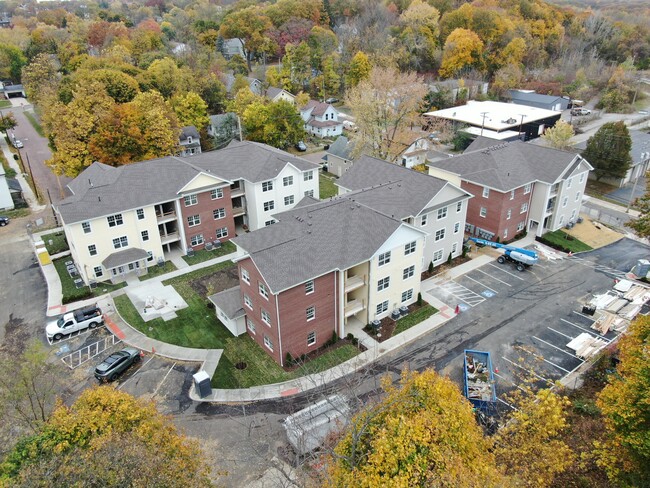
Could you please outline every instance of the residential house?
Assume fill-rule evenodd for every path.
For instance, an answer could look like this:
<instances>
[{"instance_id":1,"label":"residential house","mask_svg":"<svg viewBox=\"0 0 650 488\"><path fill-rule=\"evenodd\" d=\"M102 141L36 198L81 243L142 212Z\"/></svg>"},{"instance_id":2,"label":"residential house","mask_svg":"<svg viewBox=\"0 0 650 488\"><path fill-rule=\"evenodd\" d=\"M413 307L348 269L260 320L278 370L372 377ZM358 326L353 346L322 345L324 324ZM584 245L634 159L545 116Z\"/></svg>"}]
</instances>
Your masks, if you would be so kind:
<instances>
[{"instance_id":1,"label":"residential house","mask_svg":"<svg viewBox=\"0 0 650 488\"><path fill-rule=\"evenodd\" d=\"M350 195L351 199L422 230L426 235L420 271L425 271L431 262L435 267L445 262L449 256L456 257L462 253L463 239L468 202L472 196L471 192L466 191L457 184L372 157L365 155L355 161L350 169L335 182L338 187L340 195Z\"/></svg>"},{"instance_id":2,"label":"residential house","mask_svg":"<svg viewBox=\"0 0 650 488\"><path fill-rule=\"evenodd\" d=\"M179 138L180 150L178 155L182 157L188 156L192 156L197 154L201 154L200 136L198 130L193 126L186 126L181 129L181 134Z\"/></svg>"},{"instance_id":3,"label":"residential house","mask_svg":"<svg viewBox=\"0 0 650 488\"><path fill-rule=\"evenodd\" d=\"M9 184L4 168L1 164L0 167L0 209L5 210L14 209L14 202L11 194L11 190Z\"/></svg>"},{"instance_id":4,"label":"residential house","mask_svg":"<svg viewBox=\"0 0 650 488\"><path fill-rule=\"evenodd\" d=\"M264 92L263 83L259 80L255 78L249 77L243 77L245 78L252 93L259 96L262 96ZM226 73L222 76L222 80L226 88L227 93L232 96L236 95L232 91L236 78L233 73Z\"/></svg>"},{"instance_id":5,"label":"residential house","mask_svg":"<svg viewBox=\"0 0 650 488\"><path fill-rule=\"evenodd\" d=\"M0 81L0 92L4 98L8 99L12 97L21 97L25 98L26 96L23 85L21 84L14 84L10 81Z\"/></svg>"},{"instance_id":6,"label":"residential house","mask_svg":"<svg viewBox=\"0 0 650 488\"><path fill-rule=\"evenodd\" d=\"M345 337L351 326L361 327L373 320L380 320L401 307L414 303L420 291L419 267L422 260L425 234L422 230L357 201L352 195L343 195L327 201L305 204L275 216L278 222L273 226L239 236L233 240L238 249L237 263L240 277L239 304L234 300L235 290L213 297L218 316L235 323L241 315L238 306L245 312L246 331L278 364L283 365L289 357L297 358L321 347L334 336Z\"/></svg>"},{"instance_id":7,"label":"residential house","mask_svg":"<svg viewBox=\"0 0 650 488\"><path fill-rule=\"evenodd\" d=\"M282 100L290 103L295 106L295 96L289 92L281 88L274 87L270 85L265 92L265 96L272 102L276 102Z\"/></svg>"},{"instance_id":8,"label":"residential house","mask_svg":"<svg viewBox=\"0 0 650 488\"><path fill-rule=\"evenodd\" d=\"M238 116L233 112L229 112L223 114L209 115L210 123L207 130L208 135L214 138L218 145L223 145L227 144L231 141L239 136Z\"/></svg>"},{"instance_id":9,"label":"residential house","mask_svg":"<svg viewBox=\"0 0 650 488\"><path fill-rule=\"evenodd\" d=\"M580 156L569 152L521 142L500 143L486 146L486 141L480 138L470 145L464 154L443 160L428 162L429 174L448 180L475 196L468 204L466 232L490 240L511 241L519 232L528 231L540 236L549 231L557 230L578 217L589 171L594 168Z\"/></svg>"},{"instance_id":10,"label":"residential house","mask_svg":"<svg viewBox=\"0 0 650 488\"><path fill-rule=\"evenodd\" d=\"M202 249L208 242L225 241L248 229L253 230L274 223L273 213L290 209L304 196L318 195L318 165L266 145L250 142L234 142L224 149L200 154L190 158L168 157L116 167L95 162L68 185L73 195L55 205L71 250L71 254L84 281L123 281L128 273L145 274L148 267L168 258L171 252L186 253L192 249Z\"/></svg>"},{"instance_id":11,"label":"residential house","mask_svg":"<svg viewBox=\"0 0 650 488\"><path fill-rule=\"evenodd\" d=\"M639 178L644 176L650 169L650 134L639 130L629 130L630 137L632 143L630 151L631 160L632 160L630 167L623 178L612 178L606 177L600 178L603 182L614 186L621 187L636 182ZM575 150L582 153L586 149L587 141L583 141L573 146ZM595 174L591 173L589 177L595 179Z\"/></svg>"},{"instance_id":12,"label":"residential house","mask_svg":"<svg viewBox=\"0 0 650 488\"><path fill-rule=\"evenodd\" d=\"M238 55L245 59L247 58L244 53L243 42L238 38L232 38L230 39L223 39L223 43L221 45L221 51L224 57L229 61L233 56Z\"/></svg>"},{"instance_id":13,"label":"residential house","mask_svg":"<svg viewBox=\"0 0 650 488\"><path fill-rule=\"evenodd\" d=\"M398 160L402 166L410 169L414 166L421 165L426 163L429 151L435 147L432 141L427 137L416 136L414 141L412 137L409 142L404 143L405 148L398 157Z\"/></svg>"},{"instance_id":14,"label":"residential house","mask_svg":"<svg viewBox=\"0 0 650 488\"><path fill-rule=\"evenodd\" d=\"M512 140L517 139L528 140L540 137L544 132L546 128L553 127L560 118L562 113L535 107L490 101L469 101L466 105L425 113L424 116L436 119L451 121L456 130L461 130L476 137L483 136L499 140Z\"/></svg>"},{"instance_id":15,"label":"residential house","mask_svg":"<svg viewBox=\"0 0 650 488\"><path fill-rule=\"evenodd\" d=\"M343 128L343 121L339 121L339 114L338 110L328 103L310 100L304 107L300 108L300 114L305 123L304 128L308 133L321 138L334 137L342 134Z\"/></svg>"},{"instance_id":16,"label":"residential house","mask_svg":"<svg viewBox=\"0 0 650 488\"><path fill-rule=\"evenodd\" d=\"M560 112L567 109L571 98L565 97L539 94L532 90L524 90L514 89L508 91L508 99L514 104L540 108L553 111Z\"/></svg>"},{"instance_id":17,"label":"residential house","mask_svg":"<svg viewBox=\"0 0 650 488\"><path fill-rule=\"evenodd\" d=\"M354 142L350 142L346 136L339 136L328 148L324 157L323 158L327 165L327 171L339 177L340 177L353 165L352 154L354 146Z\"/></svg>"}]
</instances>

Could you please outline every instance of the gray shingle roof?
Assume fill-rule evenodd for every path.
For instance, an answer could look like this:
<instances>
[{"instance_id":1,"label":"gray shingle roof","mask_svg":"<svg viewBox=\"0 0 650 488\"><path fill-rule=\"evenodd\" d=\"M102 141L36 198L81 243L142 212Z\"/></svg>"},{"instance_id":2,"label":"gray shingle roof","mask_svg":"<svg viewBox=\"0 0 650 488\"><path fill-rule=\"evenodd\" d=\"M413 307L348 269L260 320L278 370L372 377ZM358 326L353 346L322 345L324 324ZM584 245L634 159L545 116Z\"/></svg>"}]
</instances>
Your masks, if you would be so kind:
<instances>
[{"instance_id":1,"label":"gray shingle roof","mask_svg":"<svg viewBox=\"0 0 650 488\"><path fill-rule=\"evenodd\" d=\"M552 184L559 180L569 171L576 167L579 161L574 161L578 155L574 153L517 141L507 143L502 143L486 148L467 153L444 160L427 163L431 166L459 175L462 179L503 192L510 191L532 182L540 181Z\"/></svg>"},{"instance_id":2,"label":"gray shingle roof","mask_svg":"<svg viewBox=\"0 0 650 488\"><path fill-rule=\"evenodd\" d=\"M244 316L245 312L242 307L241 294L240 286L236 286L231 288L210 296L208 298L214 305L224 312L229 319L233 319Z\"/></svg>"},{"instance_id":3,"label":"gray shingle roof","mask_svg":"<svg viewBox=\"0 0 650 488\"><path fill-rule=\"evenodd\" d=\"M356 161L348 171L337 180L336 185L349 190L365 190L355 193L355 200L378 210L388 215L393 215L399 219L418 215L448 182L432 176L372 157L365 155Z\"/></svg>"},{"instance_id":4,"label":"gray shingle roof","mask_svg":"<svg viewBox=\"0 0 650 488\"><path fill-rule=\"evenodd\" d=\"M319 116L323 115L328 108L329 108L330 104L324 102L320 102L315 100L310 100L307 104L300 109L302 111L306 111L312 108L311 115L314 116Z\"/></svg>"},{"instance_id":5,"label":"gray shingle roof","mask_svg":"<svg viewBox=\"0 0 650 488\"><path fill-rule=\"evenodd\" d=\"M630 152L633 167L643 162L646 158L642 158L642 154L647 152L650 153L650 134L644 132L639 130L629 130L629 132L632 144ZM574 144L573 148L580 152L584 152L587 145L587 140Z\"/></svg>"},{"instance_id":6,"label":"gray shingle roof","mask_svg":"<svg viewBox=\"0 0 650 488\"><path fill-rule=\"evenodd\" d=\"M185 140L189 137L193 137L193 138L198 140L200 138L199 133L196 127L192 125L190 126L186 126L182 127L181 132L180 139L181 141Z\"/></svg>"},{"instance_id":7,"label":"gray shingle roof","mask_svg":"<svg viewBox=\"0 0 650 488\"><path fill-rule=\"evenodd\" d=\"M386 240L403 224L398 219L393 219L343 196L315 204L293 209L280 215L280 221L273 225L237 237L232 241L249 253L254 262L272 291L276 293L334 270L348 268L371 258Z\"/></svg>"},{"instance_id":8,"label":"gray shingle roof","mask_svg":"<svg viewBox=\"0 0 650 488\"><path fill-rule=\"evenodd\" d=\"M102 261L102 265L107 269L109 269L135 262L139 260L147 258L148 254L145 250L138 248L128 248L128 249L116 252L111 254Z\"/></svg>"},{"instance_id":9,"label":"gray shingle roof","mask_svg":"<svg viewBox=\"0 0 650 488\"><path fill-rule=\"evenodd\" d=\"M346 136L339 136L332 145L328 148L327 153L334 155L342 159L351 160L351 153L354 147L354 143L349 141Z\"/></svg>"},{"instance_id":10,"label":"gray shingle roof","mask_svg":"<svg viewBox=\"0 0 650 488\"><path fill-rule=\"evenodd\" d=\"M512 100L529 101L546 104L550 104L556 102L559 98L560 100L564 99L560 96L544 95L544 94L524 92L517 90L509 90L508 94Z\"/></svg>"}]
</instances>

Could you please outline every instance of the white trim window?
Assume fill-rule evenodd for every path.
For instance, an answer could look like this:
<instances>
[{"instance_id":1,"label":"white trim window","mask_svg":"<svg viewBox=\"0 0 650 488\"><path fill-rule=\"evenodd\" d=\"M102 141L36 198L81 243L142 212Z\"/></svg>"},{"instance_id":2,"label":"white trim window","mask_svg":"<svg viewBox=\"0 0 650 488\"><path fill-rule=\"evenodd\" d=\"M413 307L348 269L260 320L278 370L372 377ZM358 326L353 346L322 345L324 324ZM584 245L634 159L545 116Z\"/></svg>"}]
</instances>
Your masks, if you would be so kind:
<instances>
[{"instance_id":1,"label":"white trim window","mask_svg":"<svg viewBox=\"0 0 650 488\"><path fill-rule=\"evenodd\" d=\"M309 294L313 293L315 289L314 280L310 280L305 283L305 294Z\"/></svg>"},{"instance_id":2,"label":"white trim window","mask_svg":"<svg viewBox=\"0 0 650 488\"><path fill-rule=\"evenodd\" d=\"M293 205L295 201L295 197L294 195L284 196L284 205L286 206Z\"/></svg>"},{"instance_id":3,"label":"white trim window","mask_svg":"<svg viewBox=\"0 0 650 488\"><path fill-rule=\"evenodd\" d=\"M434 241L436 242L441 240L445 238L446 230L447 229L443 228L441 229L440 229L435 232Z\"/></svg>"},{"instance_id":4,"label":"white trim window","mask_svg":"<svg viewBox=\"0 0 650 488\"><path fill-rule=\"evenodd\" d=\"M144 220L145 218L144 209L142 208L140 208L136 210L137 218L139 220Z\"/></svg>"},{"instance_id":5,"label":"white trim window","mask_svg":"<svg viewBox=\"0 0 650 488\"><path fill-rule=\"evenodd\" d=\"M265 221L265 226L269 226L275 224L275 220L274 219L270 219L272 220Z\"/></svg>"},{"instance_id":6,"label":"white trim window","mask_svg":"<svg viewBox=\"0 0 650 488\"><path fill-rule=\"evenodd\" d=\"M271 351L273 352L273 343L271 339L266 335L264 335L264 343L267 348Z\"/></svg>"},{"instance_id":7,"label":"white trim window","mask_svg":"<svg viewBox=\"0 0 650 488\"><path fill-rule=\"evenodd\" d=\"M403 280L409 279L410 278L414 276L415 267L416 266L412 265L403 270Z\"/></svg>"},{"instance_id":8,"label":"white trim window","mask_svg":"<svg viewBox=\"0 0 650 488\"><path fill-rule=\"evenodd\" d=\"M314 190L308 190L304 192L304 196L311 197L313 198L314 196Z\"/></svg>"},{"instance_id":9,"label":"white trim window","mask_svg":"<svg viewBox=\"0 0 650 488\"><path fill-rule=\"evenodd\" d=\"M266 192L274 190L273 189L273 180L268 180L270 181L266 181L262 182L262 192Z\"/></svg>"},{"instance_id":10,"label":"white trim window","mask_svg":"<svg viewBox=\"0 0 650 488\"><path fill-rule=\"evenodd\" d=\"M190 194L192 195L188 195L184 196L184 203L185 207L193 206L198 204L198 198L197 194Z\"/></svg>"},{"instance_id":11,"label":"white trim window","mask_svg":"<svg viewBox=\"0 0 650 488\"><path fill-rule=\"evenodd\" d=\"M568 197L565 196L562 201L562 206L563 208L567 206L568 201Z\"/></svg>"},{"instance_id":12,"label":"white trim window","mask_svg":"<svg viewBox=\"0 0 650 488\"><path fill-rule=\"evenodd\" d=\"M447 217L448 209L448 207L446 206L437 210L437 220L440 220Z\"/></svg>"},{"instance_id":13,"label":"white trim window","mask_svg":"<svg viewBox=\"0 0 650 488\"><path fill-rule=\"evenodd\" d=\"M524 213L528 211L528 203L526 202L524 203L522 203L520 211L520 213Z\"/></svg>"},{"instance_id":14,"label":"white trim window","mask_svg":"<svg viewBox=\"0 0 650 488\"><path fill-rule=\"evenodd\" d=\"M306 308L306 320L309 321L314 320L315 318L315 306L310 306Z\"/></svg>"},{"instance_id":15,"label":"white trim window","mask_svg":"<svg viewBox=\"0 0 650 488\"><path fill-rule=\"evenodd\" d=\"M84 233L87 234L91 233L92 229L91 228L91 223L88 221L84 222L82 222L82 228Z\"/></svg>"},{"instance_id":16,"label":"white trim window","mask_svg":"<svg viewBox=\"0 0 650 488\"><path fill-rule=\"evenodd\" d=\"M388 311L388 300L385 300L377 305L376 308L376 315L379 315L387 311Z\"/></svg>"},{"instance_id":17,"label":"white trim window","mask_svg":"<svg viewBox=\"0 0 650 488\"><path fill-rule=\"evenodd\" d=\"M489 198L490 189L487 187L483 187L482 196L484 198Z\"/></svg>"},{"instance_id":18,"label":"white trim window","mask_svg":"<svg viewBox=\"0 0 650 488\"><path fill-rule=\"evenodd\" d=\"M378 280L377 285L377 290L378 292L383 290L389 288L390 284L390 276Z\"/></svg>"},{"instance_id":19,"label":"white trim window","mask_svg":"<svg viewBox=\"0 0 650 488\"><path fill-rule=\"evenodd\" d=\"M420 217L420 225L423 227L427 225L428 215L429 214L425 214Z\"/></svg>"},{"instance_id":20,"label":"white trim window","mask_svg":"<svg viewBox=\"0 0 650 488\"><path fill-rule=\"evenodd\" d=\"M216 229L216 238L219 239L224 238L228 236L228 229L227 227L224 227Z\"/></svg>"},{"instance_id":21,"label":"white trim window","mask_svg":"<svg viewBox=\"0 0 650 488\"><path fill-rule=\"evenodd\" d=\"M506 218L508 220L512 219L511 218L512 213L512 209L509 208L507 211Z\"/></svg>"},{"instance_id":22,"label":"white trim window","mask_svg":"<svg viewBox=\"0 0 650 488\"><path fill-rule=\"evenodd\" d=\"M455 256L457 254L458 244L459 243L455 242L452 245L451 252L452 256Z\"/></svg>"},{"instance_id":23,"label":"white trim window","mask_svg":"<svg viewBox=\"0 0 650 488\"><path fill-rule=\"evenodd\" d=\"M576 214L576 209L574 209L571 214L570 220L572 221L575 220Z\"/></svg>"},{"instance_id":24,"label":"white trim window","mask_svg":"<svg viewBox=\"0 0 650 488\"><path fill-rule=\"evenodd\" d=\"M293 184L293 176L291 175L289 176L287 176L283 177L283 186L285 187L294 185Z\"/></svg>"},{"instance_id":25,"label":"white trim window","mask_svg":"<svg viewBox=\"0 0 650 488\"><path fill-rule=\"evenodd\" d=\"M147 251L147 258L146 258L148 262L153 262L154 260L154 256L153 251Z\"/></svg>"},{"instance_id":26,"label":"white trim window","mask_svg":"<svg viewBox=\"0 0 650 488\"><path fill-rule=\"evenodd\" d=\"M123 218L121 213L118 214L107 216L107 220L109 227L113 227L123 225Z\"/></svg>"},{"instance_id":27,"label":"white trim window","mask_svg":"<svg viewBox=\"0 0 650 488\"><path fill-rule=\"evenodd\" d=\"M122 237L115 238L112 240L114 248L117 249L123 248L128 246L128 240L127 236L120 236Z\"/></svg>"},{"instance_id":28,"label":"white trim window","mask_svg":"<svg viewBox=\"0 0 650 488\"><path fill-rule=\"evenodd\" d=\"M524 194L528 194L530 193L532 188L532 184L530 183L529 183L524 186Z\"/></svg>"},{"instance_id":29,"label":"white trim window","mask_svg":"<svg viewBox=\"0 0 650 488\"><path fill-rule=\"evenodd\" d=\"M149 231L147 230L143 230L145 231L141 231L141 235L142 241L148 241L149 239Z\"/></svg>"},{"instance_id":30,"label":"white trim window","mask_svg":"<svg viewBox=\"0 0 650 488\"><path fill-rule=\"evenodd\" d=\"M316 342L316 332L314 331L312 331L308 333L307 338L307 346L313 346Z\"/></svg>"},{"instance_id":31,"label":"white trim window","mask_svg":"<svg viewBox=\"0 0 650 488\"><path fill-rule=\"evenodd\" d=\"M408 301L412 299L413 297L413 288L412 288L401 293L401 302L403 303Z\"/></svg>"},{"instance_id":32,"label":"white trim window","mask_svg":"<svg viewBox=\"0 0 650 488\"><path fill-rule=\"evenodd\" d=\"M96 245L94 244L92 244L88 246L88 251L90 256L94 256L98 254Z\"/></svg>"},{"instance_id":33,"label":"white trim window","mask_svg":"<svg viewBox=\"0 0 650 488\"><path fill-rule=\"evenodd\" d=\"M517 231L519 232L524 230L525 226L525 222L520 222L517 226Z\"/></svg>"},{"instance_id":34,"label":"white trim window","mask_svg":"<svg viewBox=\"0 0 650 488\"><path fill-rule=\"evenodd\" d=\"M204 243L204 239L203 234L197 234L199 235L191 236L190 243L191 246L196 246L201 245Z\"/></svg>"},{"instance_id":35,"label":"white trim window","mask_svg":"<svg viewBox=\"0 0 650 488\"><path fill-rule=\"evenodd\" d=\"M193 227L199 225L200 225L201 222L200 215L196 214L198 215L187 216L188 227Z\"/></svg>"},{"instance_id":36,"label":"white trim window","mask_svg":"<svg viewBox=\"0 0 650 488\"><path fill-rule=\"evenodd\" d=\"M463 203L464 202L461 201L457 202L456 211L458 213L460 213L462 210Z\"/></svg>"},{"instance_id":37,"label":"white trim window","mask_svg":"<svg viewBox=\"0 0 650 488\"><path fill-rule=\"evenodd\" d=\"M564 215L561 215L559 221L559 225L562 226L564 225L565 218Z\"/></svg>"},{"instance_id":38,"label":"white trim window","mask_svg":"<svg viewBox=\"0 0 650 488\"><path fill-rule=\"evenodd\" d=\"M213 210L213 218L216 220L221 219L226 217L226 212L225 208L219 208Z\"/></svg>"},{"instance_id":39,"label":"white trim window","mask_svg":"<svg viewBox=\"0 0 650 488\"><path fill-rule=\"evenodd\" d=\"M578 192L576 193L575 202L578 202L580 200L581 194L582 193Z\"/></svg>"},{"instance_id":40,"label":"white trim window","mask_svg":"<svg viewBox=\"0 0 650 488\"><path fill-rule=\"evenodd\" d=\"M264 211L269 211L274 209L275 207L274 200L272 200L263 203L263 207Z\"/></svg>"},{"instance_id":41,"label":"white trim window","mask_svg":"<svg viewBox=\"0 0 650 488\"><path fill-rule=\"evenodd\" d=\"M94 274L96 278L98 278L102 277L104 273L103 272L102 266L98 266L93 268Z\"/></svg>"},{"instance_id":42,"label":"white trim window","mask_svg":"<svg viewBox=\"0 0 650 488\"><path fill-rule=\"evenodd\" d=\"M253 304L251 298L246 294L244 294L243 297L244 304L250 309L253 310Z\"/></svg>"},{"instance_id":43,"label":"white trim window","mask_svg":"<svg viewBox=\"0 0 650 488\"><path fill-rule=\"evenodd\" d=\"M485 207L480 207L480 211L479 213L480 217L485 218L487 215L487 208Z\"/></svg>"},{"instance_id":44,"label":"white trim window","mask_svg":"<svg viewBox=\"0 0 650 488\"><path fill-rule=\"evenodd\" d=\"M313 171L308 171L303 174L304 176L304 181L310 181L314 179Z\"/></svg>"},{"instance_id":45,"label":"white trim window","mask_svg":"<svg viewBox=\"0 0 650 488\"><path fill-rule=\"evenodd\" d=\"M511 190L510 195L510 200L514 200L515 196L515 190Z\"/></svg>"},{"instance_id":46,"label":"white trim window","mask_svg":"<svg viewBox=\"0 0 650 488\"><path fill-rule=\"evenodd\" d=\"M250 285L250 276L248 270L242 267L241 270L241 277L243 281Z\"/></svg>"},{"instance_id":47,"label":"white trim window","mask_svg":"<svg viewBox=\"0 0 650 488\"><path fill-rule=\"evenodd\" d=\"M572 182L573 178L569 178L567 181L567 189L570 189L572 185Z\"/></svg>"},{"instance_id":48,"label":"white trim window","mask_svg":"<svg viewBox=\"0 0 650 488\"><path fill-rule=\"evenodd\" d=\"M383 266L391 262L391 251L387 251L387 252L380 254L378 258L378 266Z\"/></svg>"},{"instance_id":49,"label":"white trim window","mask_svg":"<svg viewBox=\"0 0 650 488\"><path fill-rule=\"evenodd\" d=\"M268 300L269 296L268 290L267 289L264 283L260 282L258 282L258 286L259 294Z\"/></svg>"},{"instance_id":50,"label":"white trim window","mask_svg":"<svg viewBox=\"0 0 650 488\"><path fill-rule=\"evenodd\" d=\"M585 174L586 173L581 173L579 181L579 183L583 183L584 182Z\"/></svg>"},{"instance_id":51,"label":"white trim window","mask_svg":"<svg viewBox=\"0 0 650 488\"><path fill-rule=\"evenodd\" d=\"M415 252L416 250L416 241L412 241L414 242L407 243L404 248L404 256L409 255Z\"/></svg>"},{"instance_id":52,"label":"white trim window","mask_svg":"<svg viewBox=\"0 0 650 488\"><path fill-rule=\"evenodd\" d=\"M253 334L256 334L256 331L254 322L248 317L247 316L246 321L248 330Z\"/></svg>"},{"instance_id":53,"label":"white trim window","mask_svg":"<svg viewBox=\"0 0 650 488\"><path fill-rule=\"evenodd\" d=\"M505 228L503 234L504 241L506 238L507 240L508 234L508 228Z\"/></svg>"},{"instance_id":54,"label":"white trim window","mask_svg":"<svg viewBox=\"0 0 650 488\"><path fill-rule=\"evenodd\" d=\"M213 200L223 198L223 189L221 188L211 189L211 199Z\"/></svg>"},{"instance_id":55,"label":"white trim window","mask_svg":"<svg viewBox=\"0 0 650 488\"><path fill-rule=\"evenodd\" d=\"M442 249L435 251L433 255L433 261L434 263L442 260L444 251L445 250Z\"/></svg>"},{"instance_id":56,"label":"white trim window","mask_svg":"<svg viewBox=\"0 0 650 488\"><path fill-rule=\"evenodd\" d=\"M456 222L454 225L454 229L453 232L454 234L458 234L460 230L460 222Z\"/></svg>"},{"instance_id":57,"label":"white trim window","mask_svg":"<svg viewBox=\"0 0 650 488\"><path fill-rule=\"evenodd\" d=\"M271 326L271 317L269 313L266 310L262 309L261 312L261 318L263 322L270 326Z\"/></svg>"}]
</instances>

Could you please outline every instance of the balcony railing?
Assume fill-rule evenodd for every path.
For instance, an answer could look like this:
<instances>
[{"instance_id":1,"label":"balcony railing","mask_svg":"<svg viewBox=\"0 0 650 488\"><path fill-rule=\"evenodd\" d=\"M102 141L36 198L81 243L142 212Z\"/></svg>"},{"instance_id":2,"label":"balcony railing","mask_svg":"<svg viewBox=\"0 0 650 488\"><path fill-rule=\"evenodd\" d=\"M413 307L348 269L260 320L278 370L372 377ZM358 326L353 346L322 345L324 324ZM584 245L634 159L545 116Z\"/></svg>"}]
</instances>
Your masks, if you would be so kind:
<instances>
[{"instance_id":1,"label":"balcony railing","mask_svg":"<svg viewBox=\"0 0 650 488\"><path fill-rule=\"evenodd\" d=\"M365 300L352 300L345 305L344 314L345 312L345 319L365 309Z\"/></svg>"},{"instance_id":2,"label":"balcony railing","mask_svg":"<svg viewBox=\"0 0 650 488\"><path fill-rule=\"evenodd\" d=\"M163 212L158 211L156 212L157 222L161 223L169 221L176 220L176 214L175 210L172 210Z\"/></svg>"},{"instance_id":3,"label":"balcony railing","mask_svg":"<svg viewBox=\"0 0 650 488\"><path fill-rule=\"evenodd\" d=\"M160 236L161 240L161 244L165 244L173 242L178 241L180 240L180 236L178 232L170 232L172 233L161 234Z\"/></svg>"},{"instance_id":4,"label":"balcony railing","mask_svg":"<svg viewBox=\"0 0 650 488\"><path fill-rule=\"evenodd\" d=\"M236 186L231 186L230 189L231 198L233 198L244 195L244 190L243 186L238 185Z\"/></svg>"},{"instance_id":5,"label":"balcony railing","mask_svg":"<svg viewBox=\"0 0 650 488\"><path fill-rule=\"evenodd\" d=\"M365 275L358 275L352 276L347 278L345 282L345 287L344 289L346 293L353 291L365 285L366 284Z\"/></svg>"},{"instance_id":6,"label":"balcony railing","mask_svg":"<svg viewBox=\"0 0 650 488\"><path fill-rule=\"evenodd\" d=\"M239 206L233 206L232 211L233 209L233 215L234 217L238 216L243 215L246 213L246 207L245 205L241 205Z\"/></svg>"}]
</instances>

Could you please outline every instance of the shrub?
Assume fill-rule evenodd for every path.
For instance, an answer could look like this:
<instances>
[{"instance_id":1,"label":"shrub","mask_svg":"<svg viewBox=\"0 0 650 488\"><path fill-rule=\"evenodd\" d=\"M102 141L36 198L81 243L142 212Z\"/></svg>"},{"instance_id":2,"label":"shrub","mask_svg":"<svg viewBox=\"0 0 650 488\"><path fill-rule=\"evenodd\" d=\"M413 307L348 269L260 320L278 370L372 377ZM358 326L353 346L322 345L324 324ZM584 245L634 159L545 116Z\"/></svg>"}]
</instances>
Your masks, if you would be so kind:
<instances>
[{"instance_id":1,"label":"shrub","mask_svg":"<svg viewBox=\"0 0 650 488\"><path fill-rule=\"evenodd\" d=\"M419 291L417 301L418 306L422 306L422 295Z\"/></svg>"},{"instance_id":2,"label":"shrub","mask_svg":"<svg viewBox=\"0 0 650 488\"><path fill-rule=\"evenodd\" d=\"M294 361L294 359L291 354L292 353L287 352L286 355L285 361L287 366L289 366L293 365Z\"/></svg>"},{"instance_id":3,"label":"shrub","mask_svg":"<svg viewBox=\"0 0 650 488\"><path fill-rule=\"evenodd\" d=\"M352 333L348 333L346 336L346 339L349 340L353 340L354 336Z\"/></svg>"},{"instance_id":4,"label":"shrub","mask_svg":"<svg viewBox=\"0 0 650 488\"><path fill-rule=\"evenodd\" d=\"M428 272L431 273L433 273L434 267L433 262L432 260L429 264L428 268Z\"/></svg>"},{"instance_id":5,"label":"shrub","mask_svg":"<svg viewBox=\"0 0 650 488\"><path fill-rule=\"evenodd\" d=\"M357 346L359 342L359 341L356 337L352 337L351 341L354 346Z\"/></svg>"},{"instance_id":6,"label":"shrub","mask_svg":"<svg viewBox=\"0 0 650 488\"><path fill-rule=\"evenodd\" d=\"M447 263L449 266L452 262L452 253L450 252L447 259Z\"/></svg>"}]
</instances>

